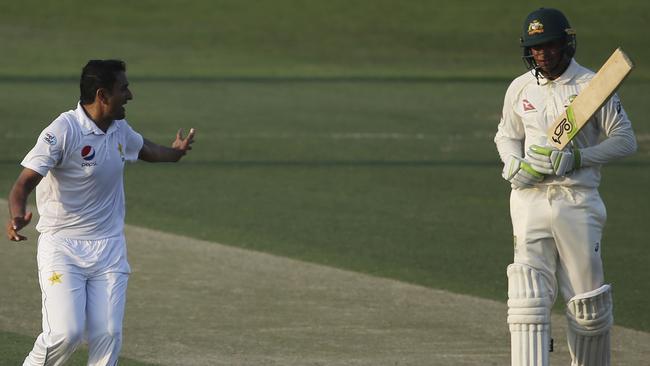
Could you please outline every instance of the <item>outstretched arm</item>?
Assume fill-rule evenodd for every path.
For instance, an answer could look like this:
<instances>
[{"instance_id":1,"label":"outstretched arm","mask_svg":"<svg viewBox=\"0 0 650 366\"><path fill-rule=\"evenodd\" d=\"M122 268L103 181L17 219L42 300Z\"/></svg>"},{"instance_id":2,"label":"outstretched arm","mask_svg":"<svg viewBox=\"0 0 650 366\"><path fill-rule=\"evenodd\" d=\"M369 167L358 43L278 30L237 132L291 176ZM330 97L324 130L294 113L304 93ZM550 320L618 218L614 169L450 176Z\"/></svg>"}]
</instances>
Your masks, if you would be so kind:
<instances>
[{"instance_id":1,"label":"outstretched arm","mask_svg":"<svg viewBox=\"0 0 650 366\"><path fill-rule=\"evenodd\" d=\"M192 149L191 145L194 141L195 129L191 128L186 138L183 138L183 132L181 128L177 133L175 140L170 147L159 145L150 141L143 137L143 145L138 157L141 160L149 162L178 162L187 152L187 151Z\"/></svg>"},{"instance_id":2,"label":"outstretched arm","mask_svg":"<svg viewBox=\"0 0 650 366\"><path fill-rule=\"evenodd\" d=\"M16 241L26 240L26 237L18 233L21 229L28 225L32 217L32 213L26 210L27 199L29 195L43 178L40 174L28 168L24 168L13 186L9 195L9 215L10 219L6 228L7 236L9 240Z\"/></svg>"}]
</instances>

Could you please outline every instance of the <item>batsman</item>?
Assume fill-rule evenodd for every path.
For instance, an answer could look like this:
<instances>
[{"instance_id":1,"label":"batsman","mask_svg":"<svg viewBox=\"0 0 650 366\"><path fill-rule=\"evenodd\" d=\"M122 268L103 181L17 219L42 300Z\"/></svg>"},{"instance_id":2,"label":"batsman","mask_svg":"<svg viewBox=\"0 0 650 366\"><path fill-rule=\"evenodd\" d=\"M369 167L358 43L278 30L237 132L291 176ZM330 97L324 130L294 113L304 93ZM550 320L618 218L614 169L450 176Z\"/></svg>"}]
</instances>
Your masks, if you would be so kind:
<instances>
[{"instance_id":1,"label":"batsman","mask_svg":"<svg viewBox=\"0 0 650 366\"><path fill-rule=\"evenodd\" d=\"M547 131L577 95L589 85L595 73L575 62L576 34L561 10L542 8L532 12L525 19L521 41L524 61L529 71L513 80L507 89L501 118L494 141L504 166L502 176L511 184L510 209L514 239L514 262L507 267L508 285L508 322L511 335L511 365L516 366L549 366L549 353L552 349L551 326L551 310L559 291L565 301L568 326L568 346L573 366L610 366L610 329L613 323L612 286L605 283L601 252L608 248L601 240L606 218L606 209L598 191L601 175L600 169L603 164L633 154L637 148L634 131L618 96L614 93L595 113L565 148L560 150L549 144Z\"/></svg>"}]
</instances>

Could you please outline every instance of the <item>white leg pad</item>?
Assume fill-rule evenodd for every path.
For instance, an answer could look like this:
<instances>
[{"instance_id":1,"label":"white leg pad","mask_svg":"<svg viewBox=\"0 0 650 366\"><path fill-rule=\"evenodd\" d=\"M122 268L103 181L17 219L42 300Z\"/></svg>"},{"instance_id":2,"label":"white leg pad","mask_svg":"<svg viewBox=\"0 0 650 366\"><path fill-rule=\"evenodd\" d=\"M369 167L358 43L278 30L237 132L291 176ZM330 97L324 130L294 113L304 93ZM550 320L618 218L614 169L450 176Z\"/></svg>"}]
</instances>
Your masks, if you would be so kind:
<instances>
[{"instance_id":1,"label":"white leg pad","mask_svg":"<svg viewBox=\"0 0 650 366\"><path fill-rule=\"evenodd\" d=\"M567 304L567 313L568 326L567 335L569 348L572 358L571 366L610 366L610 329L613 323L613 306L611 294L611 286L606 284L595 290L574 296Z\"/></svg>"},{"instance_id":2,"label":"white leg pad","mask_svg":"<svg viewBox=\"0 0 650 366\"><path fill-rule=\"evenodd\" d=\"M507 268L508 282L508 322L511 335L511 366L549 366L550 333L550 310L554 301L554 282L538 270L524 264L514 263Z\"/></svg>"}]
</instances>

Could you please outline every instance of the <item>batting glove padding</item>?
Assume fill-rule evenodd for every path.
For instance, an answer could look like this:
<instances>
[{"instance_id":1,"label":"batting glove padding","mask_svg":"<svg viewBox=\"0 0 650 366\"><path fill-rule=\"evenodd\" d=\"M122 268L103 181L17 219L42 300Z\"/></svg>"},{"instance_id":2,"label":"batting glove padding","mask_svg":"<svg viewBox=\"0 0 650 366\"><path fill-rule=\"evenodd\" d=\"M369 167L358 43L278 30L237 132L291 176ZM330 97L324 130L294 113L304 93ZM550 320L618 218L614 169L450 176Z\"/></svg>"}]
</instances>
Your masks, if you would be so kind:
<instances>
[{"instance_id":1,"label":"batting glove padding","mask_svg":"<svg viewBox=\"0 0 650 366\"><path fill-rule=\"evenodd\" d=\"M561 150L551 147L535 145L531 145L527 153L531 165L533 169L544 174L551 175L563 176L581 167L581 157L580 150L576 148L569 150Z\"/></svg>"},{"instance_id":2,"label":"batting glove padding","mask_svg":"<svg viewBox=\"0 0 650 366\"><path fill-rule=\"evenodd\" d=\"M518 189L531 188L543 180L544 175L532 167L530 163L524 159L513 155L511 155L505 163L502 175L504 179L510 182L513 189Z\"/></svg>"}]
</instances>

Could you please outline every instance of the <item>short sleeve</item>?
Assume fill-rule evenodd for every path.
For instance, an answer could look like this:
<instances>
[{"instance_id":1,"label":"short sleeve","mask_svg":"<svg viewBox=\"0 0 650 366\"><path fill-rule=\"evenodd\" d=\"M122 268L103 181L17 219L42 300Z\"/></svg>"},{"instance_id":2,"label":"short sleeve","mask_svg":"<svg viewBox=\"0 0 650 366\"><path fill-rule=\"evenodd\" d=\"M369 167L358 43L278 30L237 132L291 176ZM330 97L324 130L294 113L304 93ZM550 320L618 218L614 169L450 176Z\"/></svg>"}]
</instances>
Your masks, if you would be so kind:
<instances>
[{"instance_id":1,"label":"short sleeve","mask_svg":"<svg viewBox=\"0 0 650 366\"><path fill-rule=\"evenodd\" d=\"M68 136L70 132L67 121L61 118L53 122L41 132L34 147L30 150L21 163L23 167L28 168L35 171L45 177L49 171L61 163L63 158L66 145L69 139Z\"/></svg>"},{"instance_id":2,"label":"short sleeve","mask_svg":"<svg viewBox=\"0 0 650 366\"><path fill-rule=\"evenodd\" d=\"M130 125L125 121L126 146L125 153L125 160L131 162L137 162L139 154L143 146L143 137L139 133L132 129Z\"/></svg>"}]
</instances>

